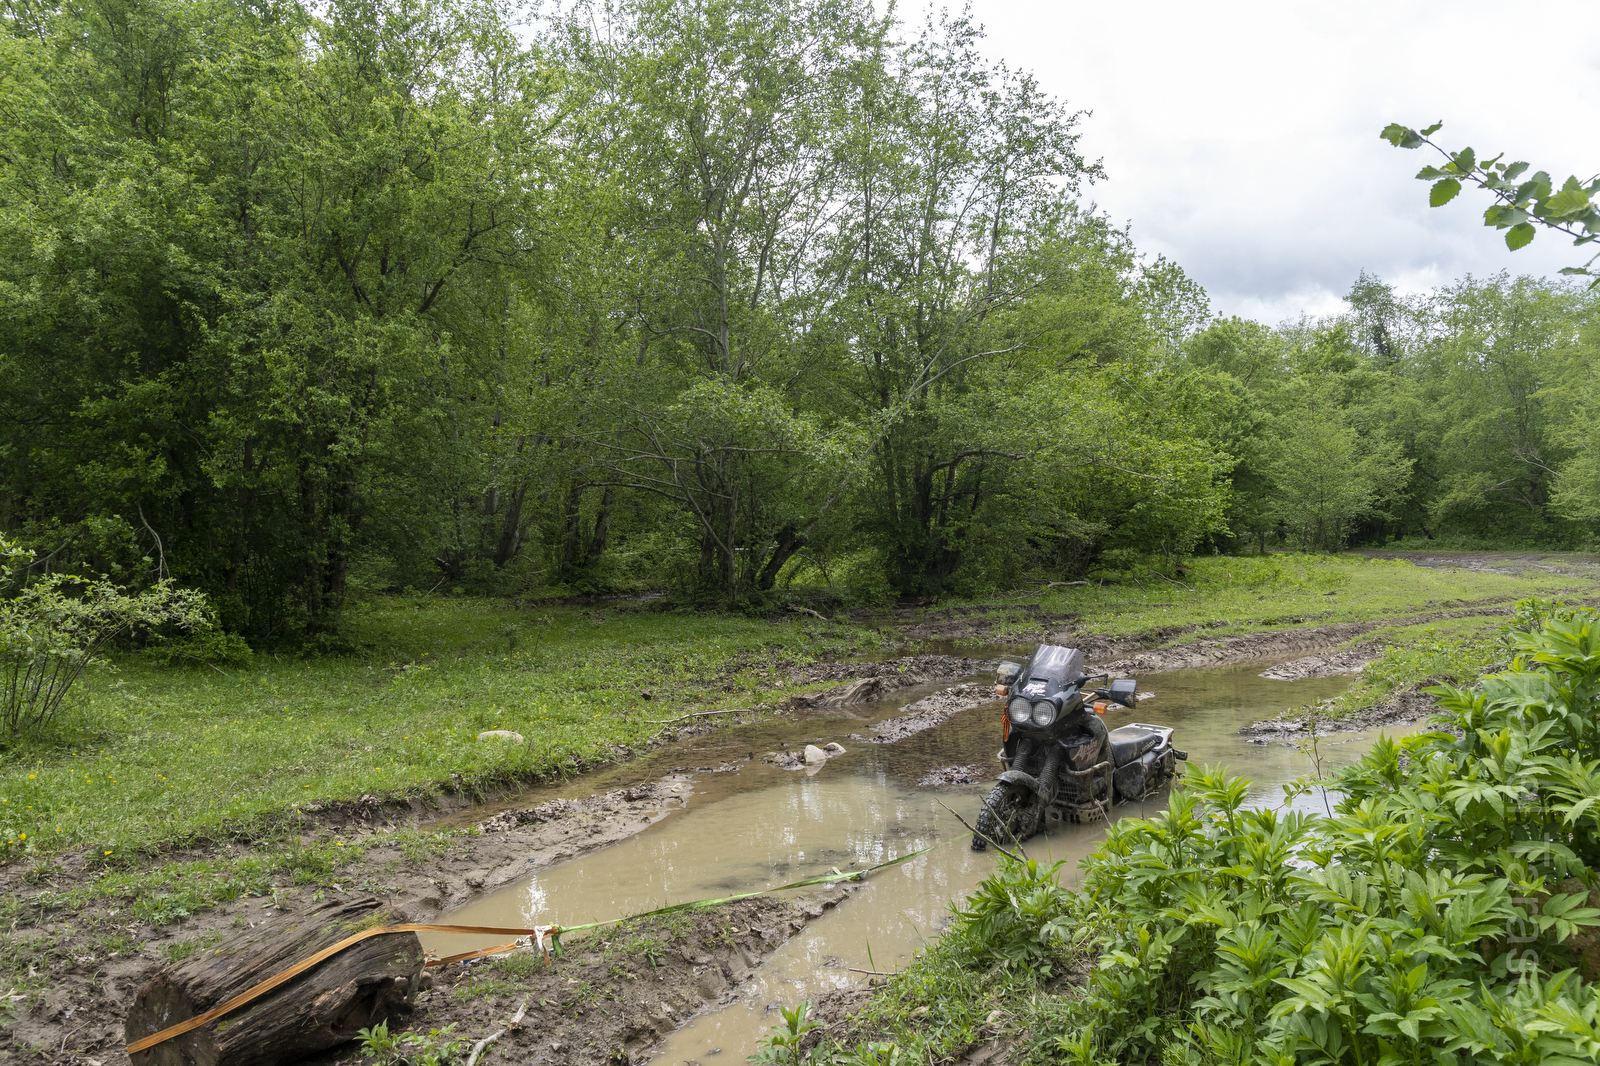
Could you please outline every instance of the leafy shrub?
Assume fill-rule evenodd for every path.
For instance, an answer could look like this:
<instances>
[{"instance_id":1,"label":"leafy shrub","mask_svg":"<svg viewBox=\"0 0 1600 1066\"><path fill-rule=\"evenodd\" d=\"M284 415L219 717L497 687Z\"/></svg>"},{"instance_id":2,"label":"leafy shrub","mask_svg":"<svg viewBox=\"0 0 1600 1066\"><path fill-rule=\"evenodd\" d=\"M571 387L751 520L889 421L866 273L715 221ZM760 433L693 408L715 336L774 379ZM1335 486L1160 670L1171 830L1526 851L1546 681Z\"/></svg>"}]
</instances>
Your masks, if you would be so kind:
<instances>
[{"instance_id":1,"label":"leafy shrub","mask_svg":"<svg viewBox=\"0 0 1600 1066\"><path fill-rule=\"evenodd\" d=\"M1330 818L1286 810L1244 810L1245 783L1214 770L1194 771L1161 817L1119 821L1089 860L1074 916L1095 928L1102 959L1083 1001L1038 1050L1073 1058L1339 1064L1465 1061L1593 1060L1600 1036L1597 991L1572 970L1573 938L1600 924L1600 910L1587 906L1600 854L1600 735L1594 704L1600 692L1600 614L1573 612L1512 638L1522 654L1507 673L1486 677L1471 689L1436 688L1450 731L1382 741L1334 782L1343 797Z\"/></svg>"},{"instance_id":2,"label":"leafy shrub","mask_svg":"<svg viewBox=\"0 0 1600 1066\"><path fill-rule=\"evenodd\" d=\"M212 665L221 667L248 668L253 661L254 651L243 637L214 627L198 628L184 637L164 641L152 647L147 654L162 667L201 667Z\"/></svg>"},{"instance_id":3,"label":"leafy shrub","mask_svg":"<svg viewBox=\"0 0 1600 1066\"><path fill-rule=\"evenodd\" d=\"M98 654L113 641L135 627L152 629L170 623L187 630L205 624L205 597L200 593L163 581L142 593L130 594L104 578L91 579L68 574L52 574L22 586L16 593L0 601L0 742L45 722L55 715L85 669L103 662ZM12 585L34 556L0 535L0 586Z\"/></svg>"},{"instance_id":4,"label":"leafy shrub","mask_svg":"<svg viewBox=\"0 0 1600 1066\"><path fill-rule=\"evenodd\" d=\"M1072 896L1058 884L1057 873L1064 861L1042 868L1036 860L1014 861L1002 855L1000 869L979 884L963 909L956 911L959 925L977 947L977 958L1009 968L1051 969L1054 942L1064 940L1067 934L1063 922Z\"/></svg>"}]
</instances>

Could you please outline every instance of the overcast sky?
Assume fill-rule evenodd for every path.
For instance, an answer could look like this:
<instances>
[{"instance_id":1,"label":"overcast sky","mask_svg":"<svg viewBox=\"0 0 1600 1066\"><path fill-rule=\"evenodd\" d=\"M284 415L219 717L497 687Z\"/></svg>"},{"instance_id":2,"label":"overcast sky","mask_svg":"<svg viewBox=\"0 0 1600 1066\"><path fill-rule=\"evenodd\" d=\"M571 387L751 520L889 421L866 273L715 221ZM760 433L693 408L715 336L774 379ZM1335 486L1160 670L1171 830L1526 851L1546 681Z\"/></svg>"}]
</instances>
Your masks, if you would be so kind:
<instances>
[{"instance_id":1,"label":"overcast sky","mask_svg":"<svg viewBox=\"0 0 1600 1066\"><path fill-rule=\"evenodd\" d=\"M1082 125L1084 154L1103 161L1108 177L1088 192L1115 220L1129 221L1140 249L1174 258L1210 292L1214 311L1267 321L1336 312L1357 273L1364 269L1409 290L1427 289L1469 273L1549 273L1587 258L1558 235L1541 232L1531 246L1510 254L1500 233L1481 226L1488 194L1469 189L1445 208L1427 208L1427 185L1412 178L1432 150L1400 151L1377 138L1390 120L1417 128L1443 118L1442 143L1528 160L1561 180L1573 172L1585 180L1600 169L1600 3L1538 0L1521 4L1392 0L1280 0L1276 2L1140 0L973 0L973 15L986 26L989 54L1037 75L1044 89L1093 114Z\"/></svg>"}]
</instances>

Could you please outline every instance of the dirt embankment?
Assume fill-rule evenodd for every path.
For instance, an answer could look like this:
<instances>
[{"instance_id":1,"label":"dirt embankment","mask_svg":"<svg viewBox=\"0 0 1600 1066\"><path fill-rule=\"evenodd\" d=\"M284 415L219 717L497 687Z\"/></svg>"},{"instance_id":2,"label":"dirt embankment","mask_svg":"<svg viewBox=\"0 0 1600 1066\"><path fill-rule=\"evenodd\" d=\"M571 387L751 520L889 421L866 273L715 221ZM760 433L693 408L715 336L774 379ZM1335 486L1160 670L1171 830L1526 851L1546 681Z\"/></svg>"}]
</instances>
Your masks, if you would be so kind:
<instances>
[{"instance_id":1,"label":"dirt embankment","mask_svg":"<svg viewBox=\"0 0 1600 1066\"><path fill-rule=\"evenodd\" d=\"M158 927L134 919L126 901L100 901L79 907L57 902L87 871L70 865L24 870L18 863L0 870L0 894L13 902L4 949L26 957L32 974L49 979L43 993L8 993L0 1002L0 1052L48 1063L124 1063L122 1020L134 995L164 964L286 911L296 911L318 899L373 895L420 921L438 920L445 911L484 891L635 833L682 806L691 779L672 775L650 784L500 813L476 825L477 832L406 847L364 828L337 834L356 855L327 882L277 890L271 898L246 898ZM530 998L523 1034L505 1048L526 1044L525 1062L543 1055L551 1063L600 1063L676 1025L693 1009L741 981L761 958L843 893L802 901L755 900L698 914L688 925L669 923L671 934L647 975L639 959L616 962L603 938L577 951L559 980L536 967L487 991L466 992L456 967L441 968L440 985L411 1025L461 1023L462 1030L499 1027L505 997ZM607 968L618 966L634 973L631 979Z\"/></svg>"},{"instance_id":2,"label":"dirt embankment","mask_svg":"<svg viewBox=\"0 0 1600 1066\"><path fill-rule=\"evenodd\" d=\"M531 953L469 966L440 967L434 988L419 995L416 1013L405 1023L410 1031L425 1032L450 1026L473 1043L494 1031L503 1031L488 1062L567 1066L644 1062L647 1050L702 1008L726 1003L766 956L847 894L844 886L792 899L750 899L699 911L632 921L570 941L561 957L548 966ZM520 1007L526 1012L519 1028L507 1026Z\"/></svg>"},{"instance_id":3,"label":"dirt embankment","mask_svg":"<svg viewBox=\"0 0 1600 1066\"><path fill-rule=\"evenodd\" d=\"M1313 724L1317 736L1352 732L1385 726L1406 725L1425 720L1439 711L1435 699L1421 690L1436 683L1433 679L1407 685L1381 702L1352 715L1343 716L1336 719L1317 716L1316 712L1323 704L1296 715L1263 720L1241 728L1238 734L1255 744L1300 741L1312 736Z\"/></svg>"},{"instance_id":4,"label":"dirt embankment","mask_svg":"<svg viewBox=\"0 0 1600 1066\"><path fill-rule=\"evenodd\" d=\"M1420 567L1439 570L1460 569L1514 576L1540 572L1593 580L1600 577L1600 556L1572 553L1524 552L1441 552L1357 550L1351 553L1371 558L1409 561Z\"/></svg>"},{"instance_id":5,"label":"dirt embankment","mask_svg":"<svg viewBox=\"0 0 1600 1066\"><path fill-rule=\"evenodd\" d=\"M816 663L792 671L792 683L811 684L834 680L855 679L850 684L820 693L789 697L778 706L782 709L829 709L890 698L895 691L919 685L955 681L993 668L993 660L948 655L924 654L867 663Z\"/></svg>"},{"instance_id":6,"label":"dirt embankment","mask_svg":"<svg viewBox=\"0 0 1600 1066\"><path fill-rule=\"evenodd\" d=\"M852 733L853 738L877 744L892 744L944 722L957 713L999 699L991 684L969 683L945 688L903 708L907 713L880 723L874 736L869 738Z\"/></svg>"}]
</instances>

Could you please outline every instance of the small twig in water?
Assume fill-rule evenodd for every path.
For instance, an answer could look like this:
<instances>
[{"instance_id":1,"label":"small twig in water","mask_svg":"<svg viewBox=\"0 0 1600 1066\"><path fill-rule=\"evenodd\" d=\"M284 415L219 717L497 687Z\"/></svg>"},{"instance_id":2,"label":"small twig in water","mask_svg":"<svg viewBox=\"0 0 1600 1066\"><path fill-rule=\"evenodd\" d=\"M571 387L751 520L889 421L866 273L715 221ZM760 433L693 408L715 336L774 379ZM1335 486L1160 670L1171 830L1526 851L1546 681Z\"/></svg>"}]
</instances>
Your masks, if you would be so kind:
<instances>
[{"instance_id":1,"label":"small twig in water","mask_svg":"<svg viewBox=\"0 0 1600 1066\"><path fill-rule=\"evenodd\" d=\"M1026 854L1019 842L1016 846L1022 857L1021 858L1004 849L1000 844L985 834L981 833L961 816L941 800L935 800L954 816L976 836L981 837L1003 854L1017 862L1025 862Z\"/></svg>"},{"instance_id":2,"label":"small twig in water","mask_svg":"<svg viewBox=\"0 0 1600 1066\"><path fill-rule=\"evenodd\" d=\"M499 1030L487 1036L475 1044L466 1062L466 1066L475 1066L480 1055L489 1044L496 1040L504 1034L504 1030Z\"/></svg>"},{"instance_id":3,"label":"small twig in water","mask_svg":"<svg viewBox=\"0 0 1600 1066\"><path fill-rule=\"evenodd\" d=\"M848 971L862 974L878 976L895 976L899 975L899 971L878 971L876 970L847 967Z\"/></svg>"},{"instance_id":4,"label":"small twig in water","mask_svg":"<svg viewBox=\"0 0 1600 1066\"><path fill-rule=\"evenodd\" d=\"M648 724L655 724L668 725L677 722L695 718L740 713L742 709L723 710L693 713L666 720L644 720Z\"/></svg>"}]
</instances>

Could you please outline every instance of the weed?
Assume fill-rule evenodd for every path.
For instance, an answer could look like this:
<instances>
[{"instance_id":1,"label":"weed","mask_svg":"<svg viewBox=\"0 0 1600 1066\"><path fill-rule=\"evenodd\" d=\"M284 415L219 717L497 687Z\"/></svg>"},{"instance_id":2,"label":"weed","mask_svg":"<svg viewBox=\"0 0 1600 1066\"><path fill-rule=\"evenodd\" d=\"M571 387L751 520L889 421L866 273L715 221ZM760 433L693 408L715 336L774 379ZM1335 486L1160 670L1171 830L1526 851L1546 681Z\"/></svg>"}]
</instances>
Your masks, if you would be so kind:
<instances>
[{"instance_id":1,"label":"weed","mask_svg":"<svg viewBox=\"0 0 1600 1066\"><path fill-rule=\"evenodd\" d=\"M803 1001L793 1008L780 1008L781 1024L770 1028L769 1035L760 1040L757 1052L750 1057L750 1062L775 1066L803 1066L806 1059L803 1043L807 1034L819 1027L819 1023L810 1020L810 1005L808 1001Z\"/></svg>"},{"instance_id":2,"label":"weed","mask_svg":"<svg viewBox=\"0 0 1600 1066\"><path fill-rule=\"evenodd\" d=\"M510 978L526 979L545 969L547 964L539 952L532 950L518 950L494 959L488 963L484 964L484 968L502 976Z\"/></svg>"},{"instance_id":3,"label":"weed","mask_svg":"<svg viewBox=\"0 0 1600 1066\"><path fill-rule=\"evenodd\" d=\"M454 992L455 998L463 1002L481 998L499 998L515 994L521 988L516 981L481 975L473 978L457 987Z\"/></svg>"},{"instance_id":4,"label":"weed","mask_svg":"<svg viewBox=\"0 0 1600 1066\"><path fill-rule=\"evenodd\" d=\"M448 852L452 841L461 834L455 831L423 831L412 829L405 829L394 834L391 839L408 861L420 864L428 860L444 857Z\"/></svg>"},{"instance_id":5,"label":"weed","mask_svg":"<svg viewBox=\"0 0 1600 1066\"><path fill-rule=\"evenodd\" d=\"M443 1066L459 1056L468 1047L467 1039L454 1036L455 1024L430 1030L427 1034L417 1033L391 1034L386 1021L360 1030L357 1037L365 1057L374 1060L374 1066Z\"/></svg>"},{"instance_id":6,"label":"weed","mask_svg":"<svg viewBox=\"0 0 1600 1066\"><path fill-rule=\"evenodd\" d=\"M227 934L220 930L215 930L169 943L161 947L161 953L169 963L175 964L189 958L202 949L213 946L225 939Z\"/></svg>"}]
</instances>

